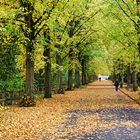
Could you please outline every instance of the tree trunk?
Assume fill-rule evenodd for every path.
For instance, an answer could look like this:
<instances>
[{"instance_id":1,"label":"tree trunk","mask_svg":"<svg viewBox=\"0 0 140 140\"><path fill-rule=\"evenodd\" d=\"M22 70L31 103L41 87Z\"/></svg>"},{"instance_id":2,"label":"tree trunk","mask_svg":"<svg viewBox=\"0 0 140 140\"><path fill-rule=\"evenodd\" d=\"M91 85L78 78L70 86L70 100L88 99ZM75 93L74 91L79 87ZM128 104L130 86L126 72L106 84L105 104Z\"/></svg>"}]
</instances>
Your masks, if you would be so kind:
<instances>
[{"instance_id":1,"label":"tree trunk","mask_svg":"<svg viewBox=\"0 0 140 140\"><path fill-rule=\"evenodd\" d=\"M123 88L124 80L124 75L122 73L120 76L120 88Z\"/></svg>"},{"instance_id":2,"label":"tree trunk","mask_svg":"<svg viewBox=\"0 0 140 140\"><path fill-rule=\"evenodd\" d=\"M137 76L138 82L138 86L140 86L140 72L138 72Z\"/></svg>"},{"instance_id":3,"label":"tree trunk","mask_svg":"<svg viewBox=\"0 0 140 140\"><path fill-rule=\"evenodd\" d=\"M57 70L57 93L62 94L64 94L64 90L62 84L62 71L61 70L62 60L61 56L58 52L56 55L56 63L58 67ZM58 50L60 46L57 46Z\"/></svg>"},{"instance_id":4,"label":"tree trunk","mask_svg":"<svg viewBox=\"0 0 140 140\"><path fill-rule=\"evenodd\" d=\"M137 6L137 18L138 16L136 31L137 29L138 39L138 43L137 46L138 44L138 49L139 55L140 57L140 0L136 0Z\"/></svg>"},{"instance_id":5,"label":"tree trunk","mask_svg":"<svg viewBox=\"0 0 140 140\"><path fill-rule=\"evenodd\" d=\"M132 66L132 72L133 70L132 75L132 82L133 90L136 91L138 89L137 84L138 86L137 81L137 75L135 63L133 63ZM135 58L134 57L134 59L135 59Z\"/></svg>"},{"instance_id":6,"label":"tree trunk","mask_svg":"<svg viewBox=\"0 0 140 140\"><path fill-rule=\"evenodd\" d=\"M78 66L75 71L75 87L78 88L79 88L81 84L80 77L80 70Z\"/></svg>"},{"instance_id":7,"label":"tree trunk","mask_svg":"<svg viewBox=\"0 0 140 140\"><path fill-rule=\"evenodd\" d=\"M127 69L127 87L130 87L131 81L131 75L130 66L128 66Z\"/></svg>"},{"instance_id":8,"label":"tree trunk","mask_svg":"<svg viewBox=\"0 0 140 140\"><path fill-rule=\"evenodd\" d=\"M39 76L37 80L38 80L38 88L40 89L37 89L41 92L42 92L44 87L43 82L44 84L43 80L44 82L43 76L44 78L43 73L43 69L40 69L38 75Z\"/></svg>"},{"instance_id":9,"label":"tree trunk","mask_svg":"<svg viewBox=\"0 0 140 140\"><path fill-rule=\"evenodd\" d=\"M86 66L85 62L86 64L84 57L82 60L82 85L85 85L86 83Z\"/></svg>"},{"instance_id":10,"label":"tree trunk","mask_svg":"<svg viewBox=\"0 0 140 140\"><path fill-rule=\"evenodd\" d=\"M138 88L137 78L137 74L134 70L133 73L133 89L135 92Z\"/></svg>"},{"instance_id":11,"label":"tree trunk","mask_svg":"<svg viewBox=\"0 0 140 140\"><path fill-rule=\"evenodd\" d=\"M45 83L45 89L44 98L51 98L52 97L51 88L51 64L50 51L51 53L50 44L50 36L48 31L46 35L46 32L44 32L44 37L46 41L47 44L44 46L44 54L43 54L45 58L44 57L45 63L45 80L44 85Z\"/></svg>"},{"instance_id":12,"label":"tree trunk","mask_svg":"<svg viewBox=\"0 0 140 140\"><path fill-rule=\"evenodd\" d=\"M31 97L33 96L34 86L34 45L33 43L35 31L34 26L33 16L33 12L34 8L32 3L28 2L24 2L24 6L25 12L28 14L25 14L24 18L27 28L24 34L25 34L25 37L29 39L28 40L26 46L26 91L27 95Z\"/></svg>"},{"instance_id":13,"label":"tree trunk","mask_svg":"<svg viewBox=\"0 0 140 140\"><path fill-rule=\"evenodd\" d=\"M72 59L73 53L72 47L71 49L70 47L69 54L69 63L68 76L68 85L67 90L72 90L73 86L73 69L74 68L70 67L71 66L71 62L73 58Z\"/></svg>"},{"instance_id":14,"label":"tree trunk","mask_svg":"<svg viewBox=\"0 0 140 140\"><path fill-rule=\"evenodd\" d=\"M73 77L72 79L73 75L73 70L71 69L69 70L68 71L68 86L67 90L72 90L73 86Z\"/></svg>"},{"instance_id":15,"label":"tree trunk","mask_svg":"<svg viewBox=\"0 0 140 140\"><path fill-rule=\"evenodd\" d=\"M133 81L136 85L137 83L137 73L135 72L133 72Z\"/></svg>"},{"instance_id":16,"label":"tree trunk","mask_svg":"<svg viewBox=\"0 0 140 140\"><path fill-rule=\"evenodd\" d=\"M91 81L91 75L88 74L87 78L88 76L88 83L92 82Z\"/></svg>"},{"instance_id":17,"label":"tree trunk","mask_svg":"<svg viewBox=\"0 0 140 140\"><path fill-rule=\"evenodd\" d=\"M33 60L34 53L33 46L29 45L31 46L27 46L26 49L26 92L28 96L32 97L34 89L33 84L34 86L34 58Z\"/></svg>"},{"instance_id":18,"label":"tree trunk","mask_svg":"<svg viewBox=\"0 0 140 140\"><path fill-rule=\"evenodd\" d=\"M87 60L85 58L85 84L88 84L88 77L87 64Z\"/></svg>"}]
</instances>

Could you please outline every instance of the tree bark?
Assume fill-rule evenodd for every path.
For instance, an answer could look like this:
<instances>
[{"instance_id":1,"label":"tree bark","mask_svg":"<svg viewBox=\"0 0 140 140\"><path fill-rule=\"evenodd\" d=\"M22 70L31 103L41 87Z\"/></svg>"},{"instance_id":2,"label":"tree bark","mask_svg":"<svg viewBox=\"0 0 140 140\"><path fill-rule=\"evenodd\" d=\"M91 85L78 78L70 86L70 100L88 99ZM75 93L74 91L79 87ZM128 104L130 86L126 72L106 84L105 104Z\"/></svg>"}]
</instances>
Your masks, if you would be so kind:
<instances>
[{"instance_id":1,"label":"tree bark","mask_svg":"<svg viewBox=\"0 0 140 140\"><path fill-rule=\"evenodd\" d=\"M137 73L135 72L133 72L133 80L134 84L137 84Z\"/></svg>"},{"instance_id":2,"label":"tree bark","mask_svg":"<svg viewBox=\"0 0 140 140\"><path fill-rule=\"evenodd\" d=\"M43 91L44 85L43 86L44 81L43 76L44 78L43 73L43 69L40 69L38 75L39 76L37 80L38 80L38 88L40 89L38 89L41 93Z\"/></svg>"},{"instance_id":3,"label":"tree bark","mask_svg":"<svg viewBox=\"0 0 140 140\"><path fill-rule=\"evenodd\" d=\"M79 67L76 67L75 72L75 87L78 88L79 88L81 84L80 77L80 71Z\"/></svg>"},{"instance_id":4,"label":"tree bark","mask_svg":"<svg viewBox=\"0 0 140 140\"><path fill-rule=\"evenodd\" d=\"M140 86L140 73L139 71L137 75L138 81L138 86Z\"/></svg>"},{"instance_id":5,"label":"tree bark","mask_svg":"<svg viewBox=\"0 0 140 140\"><path fill-rule=\"evenodd\" d=\"M130 87L131 81L131 75L130 66L128 66L127 69L127 87Z\"/></svg>"},{"instance_id":6,"label":"tree bark","mask_svg":"<svg viewBox=\"0 0 140 140\"><path fill-rule=\"evenodd\" d=\"M135 92L138 88L137 85L138 87L137 78L137 74L134 70L133 73L133 89Z\"/></svg>"},{"instance_id":7,"label":"tree bark","mask_svg":"<svg viewBox=\"0 0 140 140\"><path fill-rule=\"evenodd\" d=\"M138 44L137 42L138 47L138 51L139 55L138 55L140 59L140 0L136 0L137 4L137 15L138 19L137 22L138 26L137 30L138 38ZM140 80L138 79L139 80L138 82L138 84Z\"/></svg>"},{"instance_id":8,"label":"tree bark","mask_svg":"<svg viewBox=\"0 0 140 140\"><path fill-rule=\"evenodd\" d=\"M45 58L44 57L45 65L45 80L44 85L45 83L45 89L44 98L51 98L52 97L51 88L51 64L50 51L51 53L50 44L50 38L49 31L46 33L44 30L44 37L46 41L47 44L44 46L44 54L43 54Z\"/></svg>"},{"instance_id":9,"label":"tree bark","mask_svg":"<svg viewBox=\"0 0 140 140\"><path fill-rule=\"evenodd\" d=\"M72 90L73 86L73 77L72 79L73 75L73 70L71 69L69 70L68 71L68 86L67 90Z\"/></svg>"},{"instance_id":10,"label":"tree bark","mask_svg":"<svg viewBox=\"0 0 140 140\"><path fill-rule=\"evenodd\" d=\"M57 51L56 56L56 63L58 68L57 69L57 93L62 94L64 94L64 90L62 84L62 71L61 70L62 60L61 56ZM59 49L61 47L59 46L55 46Z\"/></svg>"},{"instance_id":11,"label":"tree bark","mask_svg":"<svg viewBox=\"0 0 140 140\"><path fill-rule=\"evenodd\" d=\"M81 64L82 62L81 66L82 64L82 85L85 85L87 83L86 80L86 63L84 58L83 57Z\"/></svg>"},{"instance_id":12,"label":"tree bark","mask_svg":"<svg viewBox=\"0 0 140 140\"><path fill-rule=\"evenodd\" d=\"M136 28L138 36L138 45L137 43L138 47L138 51L140 56L140 0L136 0L137 6L137 18L138 16L137 24L138 26Z\"/></svg>"},{"instance_id":13,"label":"tree bark","mask_svg":"<svg viewBox=\"0 0 140 140\"><path fill-rule=\"evenodd\" d=\"M33 46L29 45L31 46L27 46L26 49L26 92L28 96L32 97L33 96L34 86L34 58L33 60L34 53Z\"/></svg>"},{"instance_id":14,"label":"tree bark","mask_svg":"<svg viewBox=\"0 0 140 140\"><path fill-rule=\"evenodd\" d=\"M67 90L72 90L73 86L73 69L74 68L70 67L71 66L71 62L73 58L72 59L73 55L73 51L72 48L70 48L69 53L69 63L68 76L68 83Z\"/></svg>"},{"instance_id":15,"label":"tree bark","mask_svg":"<svg viewBox=\"0 0 140 140\"><path fill-rule=\"evenodd\" d=\"M137 75L135 63L133 63L132 66L132 72L133 70L132 75L132 79L133 89L135 92L138 88L137 85L138 87L137 79Z\"/></svg>"},{"instance_id":16,"label":"tree bark","mask_svg":"<svg viewBox=\"0 0 140 140\"><path fill-rule=\"evenodd\" d=\"M123 88L124 80L124 75L122 73L120 76L120 88Z\"/></svg>"},{"instance_id":17,"label":"tree bark","mask_svg":"<svg viewBox=\"0 0 140 140\"><path fill-rule=\"evenodd\" d=\"M34 45L33 43L35 31L34 26L33 15L33 11L34 9L33 4L32 4L29 2L24 2L23 7L24 5L24 9L27 14L25 14L24 18L27 28L27 29L24 33L26 38L28 38L28 40L26 44L26 91L27 95L31 97L33 96L34 88Z\"/></svg>"}]
</instances>

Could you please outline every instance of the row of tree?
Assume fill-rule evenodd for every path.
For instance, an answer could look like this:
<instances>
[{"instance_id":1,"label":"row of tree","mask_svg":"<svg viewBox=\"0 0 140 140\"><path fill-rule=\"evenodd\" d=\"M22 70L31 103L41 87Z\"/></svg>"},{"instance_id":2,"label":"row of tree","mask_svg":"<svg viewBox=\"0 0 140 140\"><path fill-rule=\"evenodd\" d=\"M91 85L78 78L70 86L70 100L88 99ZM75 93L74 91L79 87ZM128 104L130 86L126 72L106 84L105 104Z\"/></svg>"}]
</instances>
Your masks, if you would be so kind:
<instances>
[{"instance_id":1,"label":"row of tree","mask_svg":"<svg viewBox=\"0 0 140 140\"><path fill-rule=\"evenodd\" d=\"M39 90L44 89L44 97L48 98L52 97L52 86L55 85L56 93L64 93L64 88L63 84L66 84L67 89L71 90L76 87L77 88L90 82L94 75L101 73L112 73L115 77L119 77L123 84L124 77L126 79L128 84L133 82L136 87L137 85L138 77L140 62L140 57L139 59L140 50L139 35L140 31L139 27L140 17L139 0L134 1L130 0L126 1L122 0L108 0L110 1L100 0L97 2L93 0L35 0L20 0L16 1L4 0L0 2L1 6L0 27L0 43L1 47L0 56L1 56L0 63L0 91L4 94L5 98L10 98L12 92L25 89L25 93L32 99L36 86L40 85ZM130 76L133 80L129 80Z\"/></svg>"},{"instance_id":2,"label":"row of tree","mask_svg":"<svg viewBox=\"0 0 140 140\"><path fill-rule=\"evenodd\" d=\"M13 92L15 88L16 90L18 85L21 86L21 83L25 84L25 93L31 98L33 97L34 89L34 81L35 75L43 75L44 93L44 98L50 98L52 95L52 86L51 81L52 77L52 71L55 70L54 73L56 75L57 93L63 93L64 91L62 84L63 79L62 78L64 71L67 76L67 89L71 90L75 87L79 88L81 84L85 85L90 81L90 77L94 74L92 68L88 68L89 63L92 56L93 46L94 40L92 39L93 35L96 31L93 25L96 16L100 10L99 8L93 8L91 1L72 1L64 0L66 1L56 0L49 1L33 0L20 0L11 5L11 1L5 1L1 2L2 7L3 6L5 14L1 19L1 43L3 56L1 60L3 64L1 71L1 91L4 91L5 98L10 95L9 91Z\"/></svg>"},{"instance_id":3,"label":"row of tree","mask_svg":"<svg viewBox=\"0 0 140 140\"><path fill-rule=\"evenodd\" d=\"M114 41L115 39L114 46L114 50L113 48L114 54L113 61L114 61L112 69L113 80L117 79L116 78L120 80L121 86L122 87L124 82L126 82L128 86L133 88L133 90L137 90L138 89L138 85L140 85L139 73L140 73L140 25L140 1L138 0L134 1L130 0L126 1L122 0L116 0L116 5L112 5L112 6L117 8L115 11L111 11L110 14L113 18L114 20L114 24L112 24L113 28L117 28L115 29L110 31L110 36L113 40Z\"/></svg>"}]
</instances>

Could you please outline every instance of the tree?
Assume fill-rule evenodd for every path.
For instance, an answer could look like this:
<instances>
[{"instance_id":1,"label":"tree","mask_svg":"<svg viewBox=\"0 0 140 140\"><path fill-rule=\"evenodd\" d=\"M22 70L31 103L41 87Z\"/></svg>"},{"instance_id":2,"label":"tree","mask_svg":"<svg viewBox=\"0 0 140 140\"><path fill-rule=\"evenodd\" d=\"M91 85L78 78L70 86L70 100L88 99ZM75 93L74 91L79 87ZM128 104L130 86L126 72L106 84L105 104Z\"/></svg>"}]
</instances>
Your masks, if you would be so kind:
<instances>
[{"instance_id":1,"label":"tree","mask_svg":"<svg viewBox=\"0 0 140 140\"><path fill-rule=\"evenodd\" d=\"M140 11L139 6L140 6L140 2L139 0L133 1L130 0L127 2L123 0L118 1L116 0L117 3L119 7L122 11L123 13L129 20L130 21L134 24L135 29L137 33L137 55L136 53L134 57L135 59L135 64L134 62L132 67L133 73L133 87L134 91L138 86L137 85L137 75L138 69L137 71L137 66L136 61L137 63L136 56L138 56L139 58L140 54L139 56L140 52L139 54L140 50L139 52L140 48L139 50L140 46L140 36L139 38L140 30L140 23L139 25L140 19L140 13L139 15Z\"/></svg>"}]
</instances>

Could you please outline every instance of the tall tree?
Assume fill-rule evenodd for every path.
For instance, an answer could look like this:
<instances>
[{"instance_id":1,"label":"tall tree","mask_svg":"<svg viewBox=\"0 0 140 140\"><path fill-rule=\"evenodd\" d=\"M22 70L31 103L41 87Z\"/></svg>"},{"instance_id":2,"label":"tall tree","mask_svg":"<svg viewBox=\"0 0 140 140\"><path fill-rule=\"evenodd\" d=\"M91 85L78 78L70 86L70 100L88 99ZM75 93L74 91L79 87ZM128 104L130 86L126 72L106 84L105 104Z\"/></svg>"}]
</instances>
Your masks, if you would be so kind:
<instances>
[{"instance_id":1,"label":"tall tree","mask_svg":"<svg viewBox=\"0 0 140 140\"><path fill-rule=\"evenodd\" d=\"M50 34L49 30L45 31L44 32L44 37L46 44L45 42L44 49L44 53L45 67L45 91L44 98L51 98L52 97L51 90L51 60L50 56L51 58L50 53L51 53L50 44Z\"/></svg>"}]
</instances>

